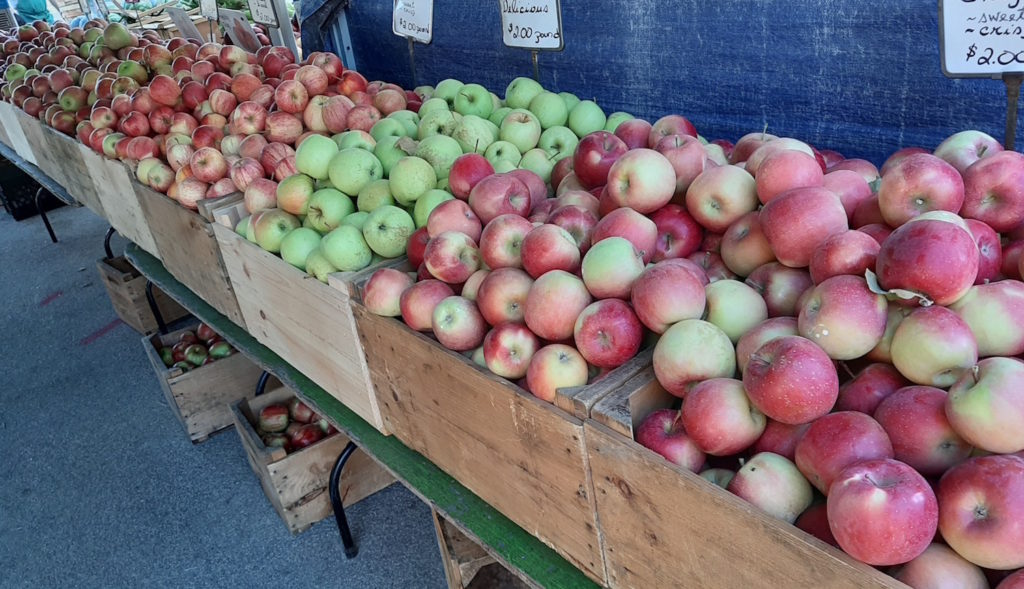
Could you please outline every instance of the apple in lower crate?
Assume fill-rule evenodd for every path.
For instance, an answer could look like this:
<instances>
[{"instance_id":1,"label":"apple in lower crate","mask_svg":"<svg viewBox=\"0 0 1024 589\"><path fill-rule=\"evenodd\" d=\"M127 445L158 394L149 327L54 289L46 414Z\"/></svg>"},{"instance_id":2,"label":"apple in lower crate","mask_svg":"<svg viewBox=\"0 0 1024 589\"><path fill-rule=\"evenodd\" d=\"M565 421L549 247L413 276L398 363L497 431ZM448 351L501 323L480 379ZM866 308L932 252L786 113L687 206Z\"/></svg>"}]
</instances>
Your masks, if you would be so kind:
<instances>
[{"instance_id":1,"label":"apple in lower crate","mask_svg":"<svg viewBox=\"0 0 1024 589\"><path fill-rule=\"evenodd\" d=\"M383 316L396 317L401 315L400 300L403 292L414 284L414 279L407 273L391 268L384 268L374 272L364 287L363 294L363 302L369 312Z\"/></svg>"},{"instance_id":2,"label":"apple in lower crate","mask_svg":"<svg viewBox=\"0 0 1024 589\"><path fill-rule=\"evenodd\" d=\"M831 485L841 471L853 464L867 460L894 457L893 446L886 432L878 422L868 415L858 412L849 411L832 413L821 417L812 422L795 447L795 462L800 471L818 490L827 495Z\"/></svg>"},{"instance_id":3,"label":"apple in lower crate","mask_svg":"<svg viewBox=\"0 0 1024 589\"><path fill-rule=\"evenodd\" d=\"M969 443L981 450L1001 454L1008 454L1024 451L1024 363L1015 358L996 357L982 360L966 371L951 387L945 403L945 413L953 429Z\"/></svg>"},{"instance_id":4,"label":"apple in lower crate","mask_svg":"<svg viewBox=\"0 0 1024 589\"><path fill-rule=\"evenodd\" d=\"M195 332L197 339L203 341L207 341L215 337L218 335L208 324L204 323L200 323Z\"/></svg>"},{"instance_id":5,"label":"apple in lower crate","mask_svg":"<svg viewBox=\"0 0 1024 589\"><path fill-rule=\"evenodd\" d=\"M516 323L502 323L490 330L486 335L483 342L483 352L487 368L496 375L515 380L526 376L528 368L534 354L540 346L537 336L524 325Z\"/></svg>"},{"instance_id":6,"label":"apple in lower crate","mask_svg":"<svg viewBox=\"0 0 1024 589\"><path fill-rule=\"evenodd\" d=\"M643 337L643 327L633 311L627 303L618 299L603 299L590 304L578 315L574 328L573 336L578 350L588 363L599 368L611 369L619 366L635 356L640 347Z\"/></svg>"},{"instance_id":7,"label":"apple in lower crate","mask_svg":"<svg viewBox=\"0 0 1024 589\"><path fill-rule=\"evenodd\" d=\"M589 373L589 368L586 361L574 347L563 344L550 344L542 348L535 353L530 363L526 376L527 388L534 396L549 402L554 402L557 390L561 388L579 387L587 384Z\"/></svg>"},{"instance_id":8,"label":"apple in lower crate","mask_svg":"<svg viewBox=\"0 0 1024 589\"><path fill-rule=\"evenodd\" d=\"M951 386L974 366L978 359L977 342L969 326L954 312L944 307L932 306L916 309L899 324L893 335L890 349L892 362L902 375L915 383L943 388Z\"/></svg>"},{"instance_id":9,"label":"apple in lower crate","mask_svg":"<svg viewBox=\"0 0 1024 589\"><path fill-rule=\"evenodd\" d=\"M184 359L191 364L198 366L203 365L209 355L207 348L201 344L191 344L184 350Z\"/></svg>"},{"instance_id":10,"label":"apple in lower crate","mask_svg":"<svg viewBox=\"0 0 1024 589\"><path fill-rule=\"evenodd\" d=\"M695 442L687 435L682 423L679 411L671 409L659 409L650 413L638 427L635 434L637 443L659 454L674 464L697 473L705 463L705 455Z\"/></svg>"},{"instance_id":11,"label":"apple in lower crate","mask_svg":"<svg viewBox=\"0 0 1024 589\"><path fill-rule=\"evenodd\" d=\"M317 417L316 413L298 398L296 396L289 404L289 414L291 419L302 424L313 423L315 417Z\"/></svg>"},{"instance_id":12,"label":"apple in lower crate","mask_svg":"<svg viewBox=\"0 0 1024 589\"><path fill-rule=\"evenodd\" d=\"M912 587L927 587L957 589L989 589L989 584L982 569L964 559L948 546L936 542L928 546L925 551L893 573L895 579Z\"/></svg>"},{"instance_id":13,"label":"apple in lower crate","mask_svg":"<svg viewBox=\"0 0 1024 589\"><path fill-rule=\"evenodd\" d=\"M686 432L704 452L717 456L726 456L738 453L751 446L763 433L766 423L766 417L751 405L740 381L728 378L713 378L697 384L688 391L681 410L682 422Z\"/></svg>"},{"instance_id":14,"label":"apple in lower crate","mask_svg":"<svg viewBox=\"0 0 1024 589\"><path fill-rule=\"evenodd\" d=\"M314 444L324 438L324 432L318 424L306 424L301 427L291 435L290 439L291 445L293 450L300 450Z\"/></svg>"},{"instance_id":15,"label":"apple in lower crate","mask_svg":"<svg viewBox=\"0 0 1024 589\"><path fill-rule=\"evenodd\" d=\"M460 296L449 296L438 303L433 309L431 326L434 334L442 345L449 349L460 352L474 349L483 343L488 327L475 302Z\"/></svg>"},{"instance_id":16,"label":"apple in lower crate","mask_svg":"<svg viewBox=\"0 0 1024 589\"><path fill-rule=\"evenodd\" d=\"M435 307L445 298L454 295L454 290L447 284L437 279L428 279L416 283L404 290L400 298L400 306L402 319L411 329L419 331L428 331L432 329L432 318Z\"/></svg>"},{"instance_id":17,"label":"apple in lower crate","mask_svg":"<svg viewBox=\"0 0 1024 589\"><path fill-rule=\"evenodd\" d=\"M832 361L823 350L811 341L798 336L786 336L767 342L751 356L742 380L754 405L769 417L787 424L807 423L828 413L834 405L838 394L838 377Z\"/></svg>"},{"instance_id":18,"label":"apple in lower crate","mask_svg":"<svg viewBox=\"0 0 1024 589\"><path fill-rule=\"evenodd\" d=\"M261 431L269 433L282 432L287 428L289 421L289 411L287 406L283 404L273 404L265 407L259 412L258 421L258 426Z\"/></svg>"},{"instance_id":19,"label":"apple in lower crate","mask_svg":"<svg viewBox=\"0 0 1024 589\"><path fill-rule=\"evenodd\" d=\"M704 380L719 377L731 378L736 370L735 350L728 336L718 327L708 322L697 319L688 319L677 323L668 328L656 344L653 354L653 368L658 381L669 392L682 399L691 385Z\"/></svg>"},{"instance_id":20,"label":"apple in lower crate","mask_svg":"<svg viewBox=\"0 0 1024 589\"><path fill-rule=\"evenodd\" d=\"M655 150L641 148L629 151L618 159L609 170L607 181L609 197L617 205L634 209L641 213L652 213L669 202L674 194L676 182L675 172L669 160Z\"/></svg>"},{"instance_id":21,"label":"apple in lower crate","mask_svg":"<svg viewBox=\"0 0 1024 589\"><path fill-rule=\"evenodd\" d=\"M583 259L581 266L582 277L589 291L597 298L615 298L628 299L634 282L644 270L643 256L628 239L617 237L610 237L592 245Z\"/></svg>"},{"instance_id":22,"label":"apple in lower crate","mask_svg":"<svg viewBox=\"0 0 1024 589\"><path fill-rule=\"evenodd\" d=\"M568 272L560 270L554 270L544 274L535 280L528 294L524 311L524 320L529 329L539 337L549 341L565 341L573 335L575 324L579 315L592 301L591 295L580 278Z\"/></svg>"},{"instance_id":23,"label":"apple in lower crate","mask_svg":"<svg viewBox=\"0 0 1024 589\"><path fill-rule=\"evenodd\" d=\"M160 356L162 361L166 367L171 367L175 362L173 350L171 347L164 347L160 349Z\"/></svg>"},{"instance_id":24,"label":"apple in lower crate","mask_svg":"<svg viewBox=\"0 0 1024 589\"><path fill-rule=\"evenodd\" d=\"M679 321L699 318L703 315L706 303L705 289L699 278L684 262L676 260L667 260L647 267L634 283L631 292L631 302L638 318L649 329L660 334Z\"/></svg>"},{"instance_id":25,"label":"apple in lower crate","mask_svg":"<svg viewBox=\"0 0 1024 589\"><path fill-rule=\"evenodd\" d=\"M209 354L211 358L220 359L228 357L234 353L234 349L227 342L219 341L210 345L209 350Z\"/></svg>"},{"instance_id":26,"label":"apple in lower crate","mask_svg":"<svg viewBox=\"0 0 1024 589\"><path fill-rule=\"evenodd\" d=\"M179 369L183 372L187 372L195 368L196 366L184 360L181 361L175 362L171 368L175 368Z\"/></svg>"},{"instance_id":27,"label":"apple in lower crate","mask_svg":"<svg viewBox=\"0 0 1024 589\"><path fill-rule=\"evenodd\" d=\"M791 461L782 456L768 452L763 452L753 456L744 463L727 486L727 490L757 507L772 517L792 523L809 507L813 499L813 491L811 486Z\"/></svg>"}]
</instances>

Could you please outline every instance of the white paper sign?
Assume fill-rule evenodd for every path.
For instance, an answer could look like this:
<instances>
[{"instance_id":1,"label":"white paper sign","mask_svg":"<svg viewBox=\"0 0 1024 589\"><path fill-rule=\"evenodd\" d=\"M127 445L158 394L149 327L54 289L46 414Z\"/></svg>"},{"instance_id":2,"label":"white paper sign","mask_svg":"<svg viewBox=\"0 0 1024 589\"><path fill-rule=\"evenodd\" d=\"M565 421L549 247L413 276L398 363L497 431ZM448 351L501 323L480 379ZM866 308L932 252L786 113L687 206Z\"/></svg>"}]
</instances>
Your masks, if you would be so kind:
<instances>
[{"instance_id":1,"label":"white paper sign","mask_svg":"<svg viewBox=\"0 0 1024 589\"><path fill-rule=\"evenodd\" d=\"M248 0L248 4L252 18L255 23L261 24L277 28L279 27L279 23L273 7L273 0Z\"/></svg>"},{"instance_id":2,"label":"white paper sign","mask_svg":"<svg viewBox=\"0 0 1024 589\"><path fill-rule=\"evenodd\" d=\"M218 8L215 0L199 0L200 14L210 20L216 21L219 17L218 12Z\"/></svg>"},{"instance_id":3,"label":"white paper sign","mask_svg":"<svg viewBox=\"0 0 1024 589\"><path fill-rule=\"evenodd\" d=\"M947 77L995 77L1006 72L1024 72L1024 2L1016 0L939 0L942 71Z\"/></svg>"},{"instance_id":4,"label":"white paper sign","mask_svg":"<svg viewBox=\"0 0 1024 589\"><path fill-rule=\"evenodd\" d=\"M433 0L394 0L393 19L393 33L399 36L411 38L416 41L428 45L432 39Z\"/></svg>"},{"instance_id":5,"label":"white paper sign","mask_svg":"<svg viewBox=\"0 0 1024 589\"><path fill-rule=\"evenodd\" d=\"M534 50L560 50L564 47L559 0L499 0L501 12L503 42L506 46Z\"/></svg>"}]
</instances>

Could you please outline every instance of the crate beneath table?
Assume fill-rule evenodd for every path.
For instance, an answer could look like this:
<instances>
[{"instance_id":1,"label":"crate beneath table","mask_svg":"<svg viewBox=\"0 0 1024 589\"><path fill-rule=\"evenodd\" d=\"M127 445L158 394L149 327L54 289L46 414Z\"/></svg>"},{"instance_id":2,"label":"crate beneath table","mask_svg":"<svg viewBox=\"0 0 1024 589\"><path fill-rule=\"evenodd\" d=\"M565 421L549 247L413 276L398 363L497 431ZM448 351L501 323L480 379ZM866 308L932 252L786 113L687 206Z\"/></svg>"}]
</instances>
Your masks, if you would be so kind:
<instances>
[{"instance_id":1,"label":"crate beneath table","mask_svg":"<svg viewBox=\"0 0 1024 589\"><path fill-rule=\"evenodd\" d=\"M432 508L432 515L443 568L449 589L523 589L535 587L535 584L519 577L492 557L483 546L472 539L460 528Z\"/></svg>"},{"instance_id":2,"label":"crate beneath table","mask_svg":"<svg viewBox=\"0 0 1024 589\"><path fill-rule=\"evenodd\" d=\"M104 258L97 261L97 267L115 311L119 318L125 323L141 334L151 334L158 330L157 322L149 306L145 292L147 280L131 264L123 255L110 259ZM165 325L188 315L187 311L155 285L152 293Z\"/></svg>"}]
</instances>

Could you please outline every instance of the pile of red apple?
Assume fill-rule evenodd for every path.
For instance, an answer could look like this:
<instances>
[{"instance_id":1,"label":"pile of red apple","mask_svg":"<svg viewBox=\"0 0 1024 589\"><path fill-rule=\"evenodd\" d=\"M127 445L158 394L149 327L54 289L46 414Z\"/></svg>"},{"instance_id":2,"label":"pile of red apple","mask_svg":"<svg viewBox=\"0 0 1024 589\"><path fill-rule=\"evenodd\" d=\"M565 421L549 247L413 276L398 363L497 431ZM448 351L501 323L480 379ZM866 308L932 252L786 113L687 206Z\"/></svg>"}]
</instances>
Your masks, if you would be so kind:
<instances>
[{"instance_id":1,"label":"pile of red apple","mask_svg":"<svg viewBox=\"0 0 1024 589\"><path fill-rule=\"evenodd\" d=\"M158 350L164 364L169 368L177 368L185 372L214 362L234 354L236 350L218 334L205 323L201 323L196 330L187 330L181 333L178 341L172 346L164 346Z\"/></svg>"},{"instance_id":2,"label":"pile of red apple","mask_svg":"<svg viewBox=\"0 0 1024 589\"><path fill-rule=\"evenodd\" d=\"M266 447L282 447L287 453L296 452L338 432L325 418L318 414L296 397L286 404L281 403L269 405L263 408L258 415L257 431Z\"/></svg>"}]
</instances>

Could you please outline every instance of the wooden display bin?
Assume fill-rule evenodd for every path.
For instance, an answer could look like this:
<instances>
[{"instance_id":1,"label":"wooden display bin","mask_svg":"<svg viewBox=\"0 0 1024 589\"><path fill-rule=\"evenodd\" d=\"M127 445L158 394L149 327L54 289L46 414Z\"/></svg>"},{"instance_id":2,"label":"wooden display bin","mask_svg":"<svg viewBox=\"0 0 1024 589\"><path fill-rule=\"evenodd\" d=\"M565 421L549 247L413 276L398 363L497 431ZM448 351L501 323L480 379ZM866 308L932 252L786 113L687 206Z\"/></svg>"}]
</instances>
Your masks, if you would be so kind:
<instances>
[{"instance_id":1,"label":"wooden display bin","mask_svg":"<svg viewBox=\"0 0 1024 589\"><path fill-rule=\"evenodd\" d=\"M141 334L152 334L158 329L156 320L149 306L145 292L147 280L131 264L124 256L109 259L104 258L97 261L97 267L115 311L119 318L125 323ZM157 287L153 286L153 295L164 322L168 324L188 315L187 311Z\"/></svg>"},{"instance_id":2,"label":"wooden display bin","mask_svg":"<svg viewBox=\"0 0 1024 589\"><path fill-rule=\"evenodd\" d=\"M85 156L92 172L92 180L106 219L114 229L123 236L138 245L144 250L162 259L158 244L150 228L150 221L144 213L137 187L150 191L135 181L132 169L120 161L90 152L92 155Z\"/></svg>"},{"instance_id":3,"label":"wooden display bin","mask_svg":"<svg viewBox=\"0 0 1024 589\"><path fill-rule=\"evenodd\" d=\"M593 579L603 584L605 575L582 419L534 396L509 381L489 373L464 356L448 350L424 334L412 331L399 320L374 315L358 302L351 303L387 429L411 448L422 454L532 535L536 536ZM646 352L594 384L567 391L575 396L599 398L651 362ZM570 408L574 402L567 398L563 404Z\"/></svg>"},{"instance_id":4,"label":"wooden display bin","mask_svg":"<svg viewBox=\"0 0 1024 589\"><path fill-rule=\"evenodd\" d=\"M286 403L296 395L286 387L278 387L254 398L239 401L231 406L232 418L253 471L257 474L265 494L292 534L298 534L333 514L328 486L331 469L350 440L342 433L337 433L301 450L287 454L283 448L269 448L264 445L255 428L259 413L264 407L276 403ZM361 450L356 450L347 463L341 476L341 495L344 506L349 506L390 485L395 480L387 471Z\"/></svg>"},{"instance_id":5,"label":"wooden display bin","mask_svg":"<svg viewBox=\"0 0 1024 589\"><path fill-rule=\"evenodd\" d=\"M518 576L491 556L483 545L476 542L463 530L432 508L432 516L442 562L447 583L449 589L524 589L538 586Z\"/></svg>"},{"instance_id":6,"label":"wooden display bin","mask_svg":"<svg viewBox=\"0 0 1024 589\"><path fill-rule=\"evenodd\" d=\"M54 177L55 165L50 155L46 153L46 142L43 133L44 124L38 118L30 116L22 110L16 107L14 108L15 116L20 125L27 143L26 148L29 153L24 155L19 149L19 155L32 162L42 171L51 177ZM31 159L27 156L31 154Z\"/></svg>"},{"instance_id":7,"label":"wooden display bin","mask_svg":"<svg viewBox=\"0 0 1024 589\"><path fill-rule=\"evenodd\" d=\"M160 258L166 268L173 276L215 309L241 327L246 327L239 305L210 222L194 211L180 206L176 201L137 182L131 181L145 220Z\"/></svg>"},{"instance_id":8,"label":"wooden display bin","mask_svg":"<svg viewBox=\"0 0 1024 589\"><path fill-rule=\"evenodd\" d=\"M86 152L93 154L92 150L81 144L76 138L67 136L43 125L43 135L45 139L45 159L40 153L39 158L43 161L48 161L51 169L47 173L69 193L74 199L102 217L107 218L108 214L102 204L95 177L100 168L94 162L86 160ZM103 192L114 189L110 185L100 184Z\"/></svg>"},{"instance_id":9,"label":"wooden display bin","mask_svg":"<svg viewBox=\"0 0 1024 589\"><path fill-rule=\"evenodd\" d=\"M262 369L242 354L237 353L207 365L185 372L178 368L167 368L161 360L159 348L177 343L182 332L195 328L198 324L164 335L157 334L143 337L142 344L157 376L168 403L193 443L205 441L209 436L228 427L233 424L231 405L240 399L252 397Z\"/></svg>"},{"instance_id":10,"label":"wooden display bin","mask_svg":"<svg viewBox=\"0 0 1024 589\"><path fill-rule=\"evenodd\" d=\"M646 369L596 403L586 424L586 438L610 588L698 586L707 589L806 587L838 589L897 588L907 589L905 585L783 521L775 519L741 499L634 442L634 430L650 412L678 401L658 384L651 369Z\"/></svg>"},{"instance_id":11,"label":"wooden display bin","mask_svg":"<svg viewBox=\"0 0 1024 589\"><path fill-rule=\"evenodd\" d=\"M372 268L359 273L339 273L332 276L330 286L298 270L277 256L267 252L233 231L238 219L246 215L240 197L210 211L221 252L249 333L382 433L387 433L372 385L349 302L354 292L354 282Z\"/></svg>"},{"instance_id":12,"label":"wooden display bin","mask_svg":"<svg viewBox=\"0 0 1024 589\"><path fill-rule=\"evenodd\" d=\"M20 157L33 164L37 163L31 146L26 137L21 124L22 118L30 119L30 117L11 103L0 101L0 119L9 145Z\"/></svg>"}]
</instances>

